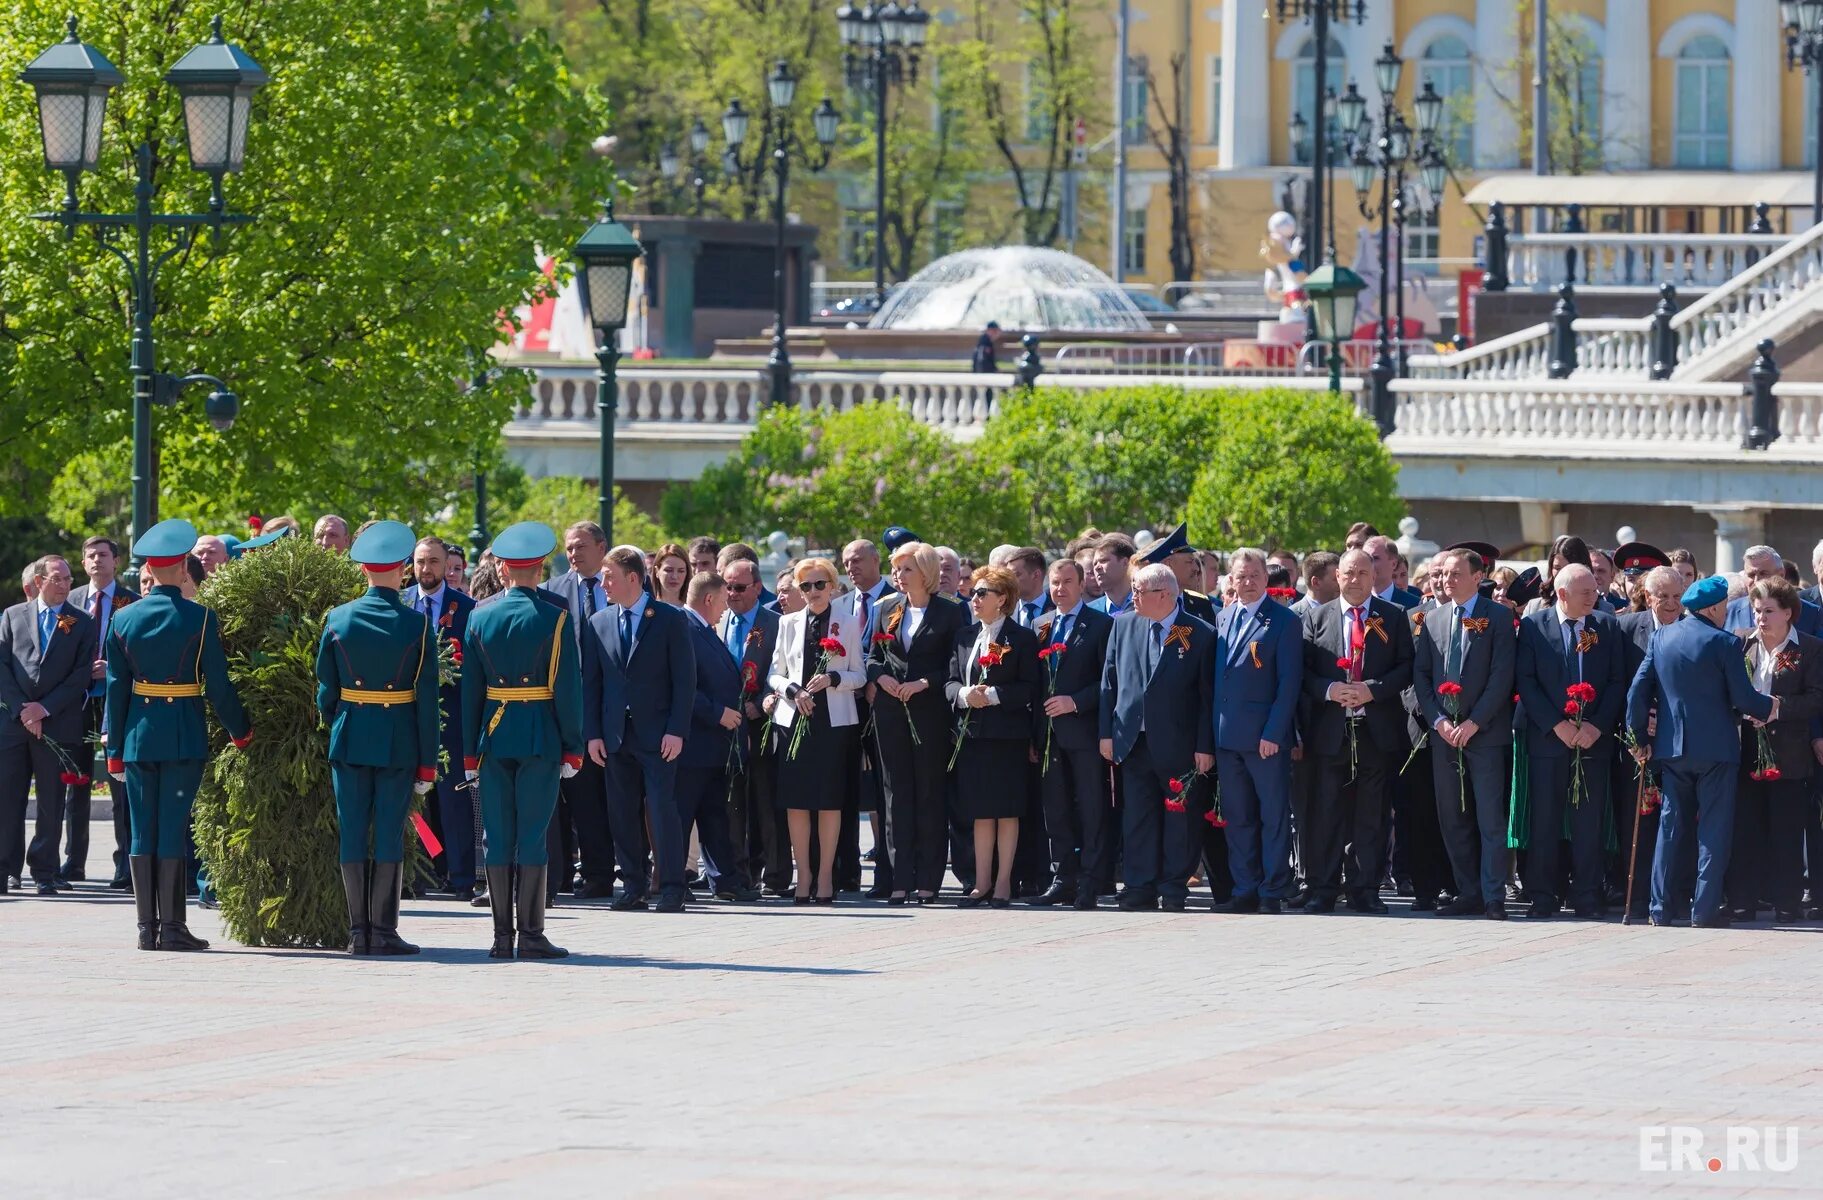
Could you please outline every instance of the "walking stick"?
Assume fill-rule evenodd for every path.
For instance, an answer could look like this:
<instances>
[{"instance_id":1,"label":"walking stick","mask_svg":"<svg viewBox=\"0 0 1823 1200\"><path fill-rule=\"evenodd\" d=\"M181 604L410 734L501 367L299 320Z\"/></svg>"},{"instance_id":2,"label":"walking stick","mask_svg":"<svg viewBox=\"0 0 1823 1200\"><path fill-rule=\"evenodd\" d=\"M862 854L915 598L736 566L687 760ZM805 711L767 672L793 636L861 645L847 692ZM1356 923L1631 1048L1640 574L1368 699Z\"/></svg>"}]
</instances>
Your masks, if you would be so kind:
<instances>
[{"instance_id":1,"label":"walking stick","mask_svg":"<svg viewBox=\"0 0 1823 1200\"><path fill-rule=\"evenodd\" d=\"M1640 763L1638 774L1639 781L1636 796L1633 828L1622 922L1623 926L1631 924L1631 902L1637 863L1637 854L1645 793L1647 772L1644 763Z\"/></svg>"}]
</instances>

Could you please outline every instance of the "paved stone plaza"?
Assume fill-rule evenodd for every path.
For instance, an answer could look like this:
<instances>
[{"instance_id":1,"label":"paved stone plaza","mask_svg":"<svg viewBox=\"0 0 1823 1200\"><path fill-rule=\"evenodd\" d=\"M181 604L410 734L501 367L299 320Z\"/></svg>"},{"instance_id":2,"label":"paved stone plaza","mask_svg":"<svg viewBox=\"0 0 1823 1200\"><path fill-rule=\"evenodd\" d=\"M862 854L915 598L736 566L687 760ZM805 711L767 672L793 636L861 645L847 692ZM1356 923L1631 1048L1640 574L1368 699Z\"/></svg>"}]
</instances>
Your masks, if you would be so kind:
<instances>
[{"instance_id":1,"label":"paved stone plaza","mask_svg":"<svg viewBox=\"0 0 1823 1200\"><path fill-rule=\"evenodd\" d=\"M0 1157L7 1196L259 1197L624 1196L766 1197L1561 1196L1823 1193L1823 929L1717 931L1408 917L1229 916L891 908L877 904L708 906L681 916L611 913L598 904L554 909L549 932L575 956L559 964L489 962L487 912L444 901L408 903L401 931L428 951L403 961L228 948L212 913L193 912L192 928L219 948L201 956L136 952L130 901L90 883L66 897L0 899L6 1102ZM1641 1171L1641 1126L1697 1128L1703 1161L1725 1154L1728 1125L1798 1127L1795 1170Z\"/></svg>"}]
</instances>

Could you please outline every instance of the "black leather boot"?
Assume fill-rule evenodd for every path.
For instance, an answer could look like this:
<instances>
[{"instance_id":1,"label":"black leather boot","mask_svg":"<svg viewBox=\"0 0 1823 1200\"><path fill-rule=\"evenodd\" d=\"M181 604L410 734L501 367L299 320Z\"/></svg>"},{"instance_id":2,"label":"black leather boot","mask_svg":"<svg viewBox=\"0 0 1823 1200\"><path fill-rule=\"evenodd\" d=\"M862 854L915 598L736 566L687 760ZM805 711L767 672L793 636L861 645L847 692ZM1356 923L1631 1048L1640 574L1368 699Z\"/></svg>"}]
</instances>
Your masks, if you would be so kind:
<instances>
[{"instance_id":1,"label":"black leather boot","mask_svg":"<svg viewBox=\"0 0 1823 1200\"><path fill-rule=\"evenodd\" d=\"M186 884L184 864L181 860L157 859L155 863L156 883L155 892L157 899L160 922L157 949L164 951L199 951L208 949L210 943L191 934L185 922Z\"/></svg>"},{"instance_id":2,"label":"black leather boot","mask_svg":"<svg viewBox=\"0 0 1823 1200\"><path fill-rule=\"evenodd\" d=\"M370 864L366 862L340 864L342 879L349 916L349 954L356 956L371 955L368 874Z\"/></svg>"},{"instance_id":3,"label":"black leather boot","mask_svg":"<svg viewBox=\"0 0 1823 1200\"><path fill-rule=\"evenodd\" d=\"M134 855L128 857L129 874L135 902L138 926L138 949L148 951L157 950L158 930L157 902L154 880L154 861L150 856Z\"/></svg>"},{"instance_id":4,"label":"black leather boot","mask_svg":"<svg viewBox=\"0 0 1823 1200\"><path fill-rule=\"evenodd\" d=\"M494 959L512 959L514 955L513 868L509 866L489 866L485 868L486 896L493 917L493 943L488 956Z\"/></svg>"},{"instance_id":5,"label":"black leather boot","mask_svg":"<svg viewBox=\"0 0 1823 1200\"><path fill-rule=\"evenodd\" d=\"M420 948L403 940L397 933L401 895L401 864L373 862L371 866L371 881L368 898L369 942L371 954L383 956L418 955Z\"/></svg>"},{"instance_id":6,"label":"black leather boot","mask_svg":"<svg viewBox=\"0 0 1823 1200\"><path fill-rule=\"evenodd\" d=\"M560 959L568 956L568 951L552 944L544 935L544 917L548 868L541 866L518 866L517 897L518 957L522 959Z\"/></svg>"}]
</instances>

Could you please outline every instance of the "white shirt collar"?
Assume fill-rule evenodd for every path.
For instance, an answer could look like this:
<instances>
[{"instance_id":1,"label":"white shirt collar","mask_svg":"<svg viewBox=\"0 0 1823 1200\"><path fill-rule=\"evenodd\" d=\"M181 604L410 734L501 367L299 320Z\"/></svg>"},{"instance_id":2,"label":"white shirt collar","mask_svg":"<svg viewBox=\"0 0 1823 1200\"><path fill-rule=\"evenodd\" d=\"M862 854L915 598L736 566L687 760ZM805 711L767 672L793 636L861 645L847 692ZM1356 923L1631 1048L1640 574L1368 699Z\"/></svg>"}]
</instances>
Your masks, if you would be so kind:
<instances>
[{"instance_id":1,"label":"white shirt collar","mask_svg":"<svg viewBox=\"0 0 1823 1200\"><path fill-rule=\"evenodd\" d=\"M981 628L981 638L988 642L995 641L1007 619L1004 615L997 618L990 624L984 624Z\"/></svg>"},{"instance_id":2,"label":"white shirt collar","mask_svg":"<svg viewBox=\"0 0 1823 1200\"><path fill-rule=\"evenodd\" d=\"M48 610L50 606L48 606L41 596L34 598L34 612L35 616L39 615Z\"/></svg>"},{"instance_id":3,"label":"white shirt collar","mask_svg":"<svg viewBox=\"0 0 1823 1200\"><path fill-rule=\"evenodd\" d=\"M1552 606L1560 622L1563 626L1568 627L1572 620L1583 621L1588 620L1588 617L1578 618L1570 618L1563 607L1562 603L1558 602Z\"/></svg>"},{"instance_id":4,"label":"white shirt collar","mask_svg":"<svg viewBox=\"0 0 1823 1200\"><path fill-rule=\"evenodd\" d=\"M427 600L432 601L440 607L445 597L446 587L444 583L440 582L435 590L428 591L419 586L419 598L421 602Z\"/></svg>"},{"instance_id":5,"label":"white shirt collar","mask_svg":"<svg viewBox=\"0 0 1823 1200\"><path fill-rule=\"evenodd\" d=\"M694 609L686 605L683 610L700 626L707 629L713 628L705 618Z\"/></svg>"}]
</instances>

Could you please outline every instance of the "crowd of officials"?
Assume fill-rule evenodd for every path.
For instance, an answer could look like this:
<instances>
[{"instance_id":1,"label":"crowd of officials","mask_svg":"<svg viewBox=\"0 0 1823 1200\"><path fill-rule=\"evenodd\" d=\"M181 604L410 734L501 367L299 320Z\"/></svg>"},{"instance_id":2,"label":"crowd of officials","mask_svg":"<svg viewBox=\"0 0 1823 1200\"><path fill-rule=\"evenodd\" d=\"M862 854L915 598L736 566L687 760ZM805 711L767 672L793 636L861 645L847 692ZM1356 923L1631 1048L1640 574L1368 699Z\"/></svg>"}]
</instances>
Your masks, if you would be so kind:
<instances>
[{"instance_id":1,"label":"crowd of officials","mask_svg":"<svg viewBox=\"0 0 1823 1200\"><path fill-rule=\"evenodd\" d=\"M613 547L594 523L510 529L470 568L457 547L383 521L355 529L329 515L309 535L362 564L373 590L331 615L320 664L356 952L410 953L396 930L401 889L493 905L511 957L516 901L521 956L546 956L541 911L564 894L622 911L777 898L814 906L860 891L892 905L929 905L954 875L956 905L1182 910L1199 882L1218 912L1387 912L1386 895L1445 916L1599 918L1622 906L1656 924L1808 919L1823 842L1813 781L1823 757L1823 607L1772 547L1751 547L1739 573L1698 578L1692 556L1633 543L1609 552L1559 537L1542 568L1499 568L1494 547L1467 542L1410 565L1389 538L1358 524L1339 552L1198 551L1181 526L1141 548L1127 535L1089 530L1054 557L1035 547L998 546L978 565L901 527L767 572L746 543ZM115 791L116 886L153 895L156 923L197 884L187 807L195 782L161 785L120 750L139 714L209 699L232 737L251 737L232 695L218 697L198 585L226 562L304 530L281 518L244 543L183 528L186 544L141 545L143 587L190 620L198 661L161 684L127 661L119 546L97 537L82 546L83 587L55 554L26 569L27 598L0 621L0 885L53 896L84 878L94 779ZM398 879L409 789L421 794L434 878ZM369 681L388 639L423 646L410 677ZM427 684L424 663L447 641L463 663L461 684ZM514 731L523 713L549 710L550 746ZM418 747L364 759L373 736ZM35 790L38 820L27 842L25 800ZM106 744L107 773L94 771L92 744Z\"/></svg>"}]
</instances>

